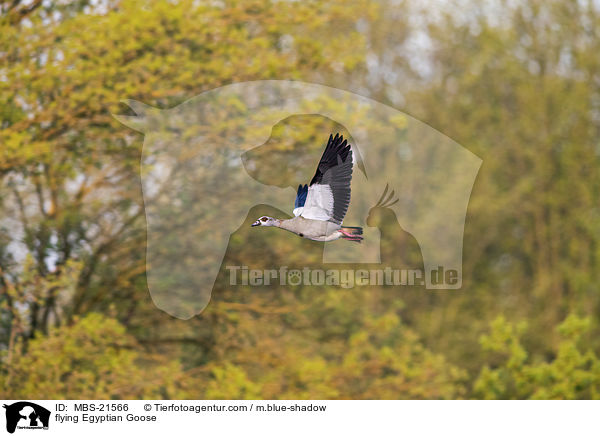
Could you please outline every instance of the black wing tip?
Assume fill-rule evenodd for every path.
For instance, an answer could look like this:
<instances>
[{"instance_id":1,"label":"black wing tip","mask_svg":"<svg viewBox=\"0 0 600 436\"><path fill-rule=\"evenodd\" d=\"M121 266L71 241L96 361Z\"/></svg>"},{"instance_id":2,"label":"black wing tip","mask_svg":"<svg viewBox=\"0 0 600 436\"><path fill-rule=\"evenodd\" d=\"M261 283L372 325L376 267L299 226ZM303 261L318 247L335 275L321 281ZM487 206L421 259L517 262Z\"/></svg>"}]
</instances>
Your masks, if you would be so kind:
<instances>
[{"instance_id":1,"label":"black wing tip","mask_svg":"<svg viewBox=\"0 0 600 436\"><path fill-rule=\"evenodd\" d=\"M335 165L337 162L337 156L341 156L343 162L347 159L348 155L351 151L351 147L346 138L345 140L342 134L336 133L335 138L330 135L330 139L326 147L320 162L324 161L333 163Z\"/></svg>"},{"instance_id":2,"label":"black wing tip","mask_svg":"<svg viewBox=\"0 0 600 436\"><path fill-rule=\"evenodd\" d=\"M330 169L336 166L346 162L351 152L351 146L345 138L338 132L334 135L330 134L329 139L319 163L316 173L310 182L310 186L321 181L325 172Z\"/></svg>"},{"instance_id":3,"label":"black wing tip","mask_svg":"<svg viewBox=\"0 0 600 436\"><path fill-rule=\"evenodd\" d=\"M336 132L335 137L331 134L330 135L327 146L331 146L329 145L335 146L336 149L345 147L347 144L347 139L344 139L344 136L338 132Z\"/></svg>"},{"instance_id":4,"label":"black wing tip","mask_svg":"<svg viewBox=\"0 0 600 436\"><path fill-rule=\"evenodd\" d=\"M333 139L331 134L330 136L330 140L327 145L325 152L329 151L333 154L341 155L343 161L345 161L351 149L351 147L347 139L344 139L343 135L338 132Z\"/></svg>"}]
</instances>

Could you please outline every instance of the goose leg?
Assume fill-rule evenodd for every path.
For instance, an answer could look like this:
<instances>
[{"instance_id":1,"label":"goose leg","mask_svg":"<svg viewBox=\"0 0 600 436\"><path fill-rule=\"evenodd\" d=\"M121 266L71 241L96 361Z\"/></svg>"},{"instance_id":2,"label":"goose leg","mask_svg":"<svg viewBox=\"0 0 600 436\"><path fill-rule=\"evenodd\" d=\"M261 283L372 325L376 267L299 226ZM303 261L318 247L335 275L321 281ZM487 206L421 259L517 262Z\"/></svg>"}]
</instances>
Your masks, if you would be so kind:
<instances>
[{"instance_id":1,"label":"goose leg","mask_svg":"<svg viewBox=\"0 0 600 436\"><path fill-rule=\"evenodd\" d=\"M338 231L342 234L342 238L351 241L358 242L360 243L363 239L363 237L359 235L349 233L341 229Z\"/></svg>"}]
</instances>

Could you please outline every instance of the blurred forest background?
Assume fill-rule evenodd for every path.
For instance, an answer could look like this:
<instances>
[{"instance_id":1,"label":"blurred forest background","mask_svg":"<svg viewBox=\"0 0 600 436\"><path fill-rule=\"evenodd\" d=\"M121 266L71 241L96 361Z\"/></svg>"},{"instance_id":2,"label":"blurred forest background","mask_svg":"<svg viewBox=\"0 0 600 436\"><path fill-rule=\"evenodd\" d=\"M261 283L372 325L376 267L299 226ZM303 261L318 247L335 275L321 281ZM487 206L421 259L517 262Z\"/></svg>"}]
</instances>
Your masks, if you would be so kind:
<instances>
[{"instance_id":1,"label":"blurred forest background","mask_svg":"<svg viewBox=\"0 0 600 436\"><path fill-rule=\"evenodd\" d=\"M600 2L593 0L386 1L176 0L161 2L131 0L0 0L0 392L4 398L348 399L553 398L573 399L600 398ZM471 197L465 230L463 288L457 291L364 287L349 289L312 287L230 288L220 281L205 312L185 322L156 309L146 287L145 254L146 231L139 175L143 135L117 122L110 113L130 113L120 100L130 98L162 108L170 108L202 92L233 82L263 79L293 79L333 86L381 101L429 124L484 159ZM227 255L239 263L260 267L262 259L289 258L304 241L266 232L243 232L233 238Z\"/></svg>"}]
</instances>

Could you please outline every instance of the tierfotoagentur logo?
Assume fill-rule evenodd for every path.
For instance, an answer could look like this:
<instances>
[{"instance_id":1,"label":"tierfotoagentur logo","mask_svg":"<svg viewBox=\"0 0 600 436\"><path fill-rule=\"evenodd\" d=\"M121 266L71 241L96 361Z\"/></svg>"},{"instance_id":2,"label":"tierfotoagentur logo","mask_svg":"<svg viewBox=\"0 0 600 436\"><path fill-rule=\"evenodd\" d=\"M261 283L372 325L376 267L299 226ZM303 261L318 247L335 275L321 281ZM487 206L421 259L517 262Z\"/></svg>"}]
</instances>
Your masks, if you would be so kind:
<instances>
[{"instance_id":1,"label":"tierfotoagentur logo","mask_svg":"<svg viewBox=\"0 0 600 436\"><path fill-rule=\"evenodd\" d=\"M247 266L233 266L229 265L225 267L229 274L229 284L233 286L237 285L250 286L260 286L273 284L299 286L337 286L347 289L356 286L421 286L425 284L425 274L422 270L414 269L394 269L390 267L365 269L317 269L306 267L299 269L295 269L283 266L278 269L251 269ZM453 285L458 279L458 272L454 270L445 271L441 265L437 270L430 271L432 283Z\"/></svg>"},{"instance_id":2,"label":"tierfotoagentur logo","mask_svg":"<svg viewBox=\"0 0 600 436\"><path fill-rule=\"evenodd\" d=\"M124 101L137 115L114 115L119 121L145 134L141 160L141 178L147 224L146 274L149 291L157 307L184 320L201 312L207 305L218 277L226 284L234 274L242 285L244 265L248 265L248 284L257 272L249 258L224 263L226 255L233 255L231 242L253 240L254 258L278 272L276 283L281 283L280 266L289 265L284 285L329 283L342 287L342 273L352 277L353 286L364 282L363 271L380 270L384 286L387 266L391 271L391 285L413 284L428 289L459 289L462 285L462 253L465 218L472 187L481 164L480 158L438 131L400 111L370 99L342 90L305 82L273 80L237 83L205 92L169 110L160 110L132 100ZM301 227L290 225L291 233L272 228L289 219L294 208L316 206L332 209L335 229L325 228L323 235L292 251L299 236L306 237ZM291 265L290 257L318 259L319 264ZM314 126L322 122L333 127L328 132L315 134ZM335 180L336 162L346 183L342 188ZM254 211L262 205L270 209L268 214ZM349 202L340 208L336 195ZM340 154L332 157L329 147L336 147ZM311 267L310 274L304 275L304 267ZM321 196L317 203L311 191Z\"/></svg>"},{"instance_id":3,"label":"tierfotoagentur logo","mask_svg":"<svg viewBox=\"0 0 600 436\"><path fill-rule=\"evenodd\" d=\"M48 429L50 416L50 411L43 407L31 402L22 401L8 405L4 405L6 417L6 428L9 433L14 433L16 429L35 429Z\"/></svg>"}]
</instances>

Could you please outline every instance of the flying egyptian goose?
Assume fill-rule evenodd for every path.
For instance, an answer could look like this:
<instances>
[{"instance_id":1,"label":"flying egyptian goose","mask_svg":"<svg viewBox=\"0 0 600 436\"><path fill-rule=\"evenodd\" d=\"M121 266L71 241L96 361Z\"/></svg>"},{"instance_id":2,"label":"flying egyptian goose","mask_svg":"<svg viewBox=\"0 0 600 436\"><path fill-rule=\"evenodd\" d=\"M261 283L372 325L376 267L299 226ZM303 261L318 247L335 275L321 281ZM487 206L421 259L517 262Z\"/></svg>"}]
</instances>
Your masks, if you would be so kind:
<instances>
[{"instance_id":1,"label":"flying egyptian goose","mask_svg":"<svg viewBox=\"0 0 600 436\"><path fill-rule=\"evenodd\" d=\"M362 242L362 227L343 227L342 222L350 203L353 162L351 146L337 133L334 137L330 135L327 145L321 158L316 172L309 185L299 185L295 202L293 213L296 217L289 219L280 219L264 216L255 221L251 226L269 226L278 227L312 240L326 242L341 238L351 241Z\"/></svg>"}]
</instances>

